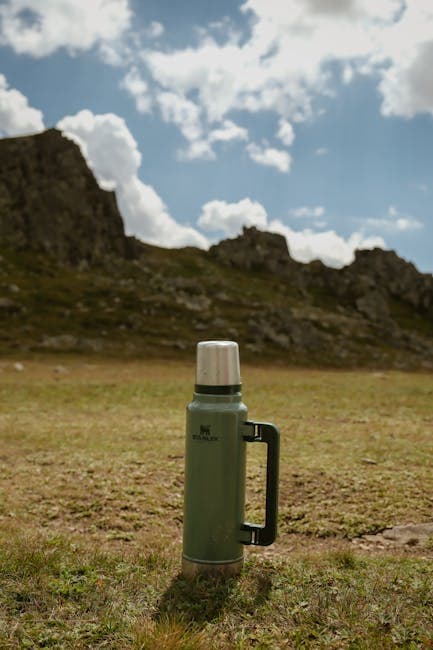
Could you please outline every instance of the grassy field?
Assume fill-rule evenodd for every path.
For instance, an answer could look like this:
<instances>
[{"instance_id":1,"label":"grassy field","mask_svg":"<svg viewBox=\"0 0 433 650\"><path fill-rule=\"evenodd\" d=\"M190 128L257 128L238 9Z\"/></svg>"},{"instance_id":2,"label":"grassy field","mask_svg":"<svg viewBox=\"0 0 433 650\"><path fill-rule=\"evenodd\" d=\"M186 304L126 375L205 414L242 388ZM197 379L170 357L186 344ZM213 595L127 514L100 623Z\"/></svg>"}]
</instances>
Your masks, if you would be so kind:
<instances>
[{"instance_id":1,"label":"grassy field","mask_svg":"<svg viewBox=\"0 0 433 650\"><path fill-rule=\"evenodd\" d=\"M174 362L127 362L50 358L23 363L23 371L14 369L12 360L0 364L0 648L9 648L312 648L433 648L433 544L399 547L360 543L360 537L397 524L433 521L433 375L391 372L339 372L243 366L244 397L252 418L276 422L281 430L280 528L277 543L265 549L246 549L246 566L240 578L223 582L201 579L189 584L179 575L182 525L184 410L193 389L193 366ZM264 496L262 445L252 445L248 457L248 518L261 522Z\"/></svg>"}]
</instances>

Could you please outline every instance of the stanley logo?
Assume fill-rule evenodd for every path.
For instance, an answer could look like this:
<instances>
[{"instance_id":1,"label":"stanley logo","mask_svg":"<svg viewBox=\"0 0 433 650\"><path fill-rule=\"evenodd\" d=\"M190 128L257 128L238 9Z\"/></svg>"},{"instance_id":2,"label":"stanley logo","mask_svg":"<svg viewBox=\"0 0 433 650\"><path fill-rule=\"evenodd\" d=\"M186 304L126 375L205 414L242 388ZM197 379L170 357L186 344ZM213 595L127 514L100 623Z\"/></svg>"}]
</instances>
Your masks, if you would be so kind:
<instances>
[{"instance_id":1,"label":"stanley logo","mask_svg":"<svg viewBox=\"0 0 433 650\"><path fill-rule=\"evenodd\" d=\"M218 440L218 437L211 434L211 426L209 425L201 424L200 427L199 434L193 434L193 440L204 441L209 442L213 442Z\"/></svg>"}]
</instances>

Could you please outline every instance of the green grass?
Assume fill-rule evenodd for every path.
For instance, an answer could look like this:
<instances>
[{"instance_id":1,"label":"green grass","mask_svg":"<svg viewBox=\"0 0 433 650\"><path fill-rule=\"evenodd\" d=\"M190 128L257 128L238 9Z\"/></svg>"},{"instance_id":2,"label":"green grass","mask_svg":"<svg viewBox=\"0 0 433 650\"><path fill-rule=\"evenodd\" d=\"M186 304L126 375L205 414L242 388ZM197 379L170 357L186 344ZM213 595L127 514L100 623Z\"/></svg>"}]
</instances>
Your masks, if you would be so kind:
<instances>
[{"instance_id":1,"label":"green grass","mask_svg":"<svg viewBox=\"0 0 433 650\"><path fill-rule=\"evenodd\" d=\"M112 362L67 358L24 362L24 372L15 371L11 361L0 362L0 647L117 648L353 648L433 648L433 547L362 548L351 540L399 523L431 521L433 497L433 377L427 374L319 371L243 366L244 397L253 419L271 420L281 427L280 530L276 544L266 549L247 549L245 570L239 578L226 581L198 580L189 584L179 574L181 549L184 427L184 409L191 396L193 365L176 362ZM263 450L253 445L248 456L248 517L260 522L264 513ZM59 363L68 370L59 373Z\"/></svg>"},{"instance_id":2,"label":"green grass","mask_svg":"<svg viewBox=\"0 0 433 650\"><path fill-rule=\"evenodd\" d=\"M271 561L255 557L248 561L241 577L224 581L204 578L189 582L179 575L175 559L169 551L153 553L111 551L103 552L58 537L26 539L15 538L13 545L3 542L0 546L0 639L1 647L20 648L46 647L69 648L107 647L120 648L251 648L309 647L356 648L429 648L433 643L433 566L428 560L384 558L360 558L349 552L324 552L320 556L279 558Z\"/></svg>"}]
</instances>

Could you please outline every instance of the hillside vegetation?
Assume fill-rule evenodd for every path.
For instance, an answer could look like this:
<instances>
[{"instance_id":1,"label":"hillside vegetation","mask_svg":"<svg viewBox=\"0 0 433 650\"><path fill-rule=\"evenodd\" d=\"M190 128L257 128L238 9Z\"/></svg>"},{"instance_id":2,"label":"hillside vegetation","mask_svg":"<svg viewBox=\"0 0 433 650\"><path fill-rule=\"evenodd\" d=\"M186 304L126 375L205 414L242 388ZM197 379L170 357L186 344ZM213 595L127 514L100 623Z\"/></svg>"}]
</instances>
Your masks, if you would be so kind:
<instances>
[{"instance_id":1,"label":"hillside vegetation","mask_svg":"<svg viewBox=\"0 0 433 650\"><path fill-rule=\"evenodd\" d=\"M433 368L433 322L429 312L415 309L410 303L394 298L387 302L388 314L380 318L370 318L356 306L356 297L350 297L350 288L342 298L331 288L312 277L302 286L265 268L245 269L222 264L213 254L194 249L168 250L142 245L142 256L137 260L111 260L109 265L78 268L59 264L56 260L39 252L1 249L0 270L0 351L5 354L38 354L42 352L79 352L130 357L192 358L197 340L215 338L239 340L244 358L293 364L310 365L418 368ZM328 270L334 274L343 272Z\"/></svg>"}]
</instances>

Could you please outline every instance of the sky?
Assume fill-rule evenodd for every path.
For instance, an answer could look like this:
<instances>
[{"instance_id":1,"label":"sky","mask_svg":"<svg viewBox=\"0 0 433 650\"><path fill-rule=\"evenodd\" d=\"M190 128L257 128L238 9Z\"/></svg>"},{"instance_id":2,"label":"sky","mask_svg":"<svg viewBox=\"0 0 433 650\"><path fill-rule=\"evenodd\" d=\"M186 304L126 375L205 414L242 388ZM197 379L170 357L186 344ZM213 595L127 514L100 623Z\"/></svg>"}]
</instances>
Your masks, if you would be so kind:
<instances>
[{"instance_id":1,"label":"sky","mask_svg":"<svg viewBox=\"0 0 433 650\"><path fill-rule=\"evenodd\" d=\"M159 246L172 247L191 245L205 248L224 238L236 236L245 224L285 235L292 257L304 263L317 258L337 268L352 262L356 248L390 248L425 272L433 273L433 0L222 0L218 2L159 0L0 0L0 137L15 137L56 127L78 144L102 188L115 191L127 233Z\"/></svg>"}]
</instances>

